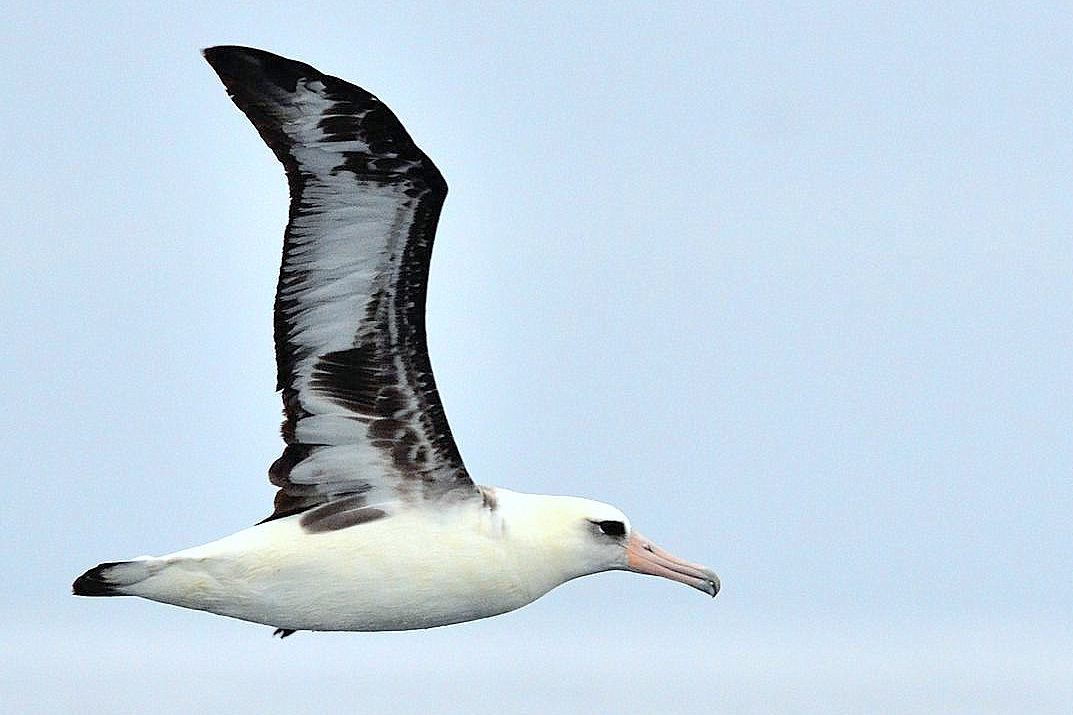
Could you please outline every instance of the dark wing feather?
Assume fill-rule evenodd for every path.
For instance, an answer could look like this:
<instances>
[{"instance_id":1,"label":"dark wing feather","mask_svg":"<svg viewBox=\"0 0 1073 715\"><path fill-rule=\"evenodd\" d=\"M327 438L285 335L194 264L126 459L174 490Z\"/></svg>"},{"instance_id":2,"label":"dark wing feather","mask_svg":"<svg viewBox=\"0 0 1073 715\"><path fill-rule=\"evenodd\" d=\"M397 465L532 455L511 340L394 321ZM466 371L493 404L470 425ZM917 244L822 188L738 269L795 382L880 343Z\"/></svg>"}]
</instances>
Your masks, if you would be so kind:
<instances>
[{"instance_id":1,"label":"dark wing feather","mask_svg":"<svg viewBox=\"0 0 1073 715\"><path fill-rule=\"evenodd\" d=\"M353 508L415 495L476 497L478 493L464 467L440 403L427 353L424 312L429 263L437 220L448 187L432 162L413 142L393 113L369 92L310 67L257 49L230 46L209 48L204 54L232 97L285 167L292 199L275 305L275 336L279 384L284 404L284 453L269 470L272 483L280 487L271 519L296 513L345 497Z\"/></svg>"}]
</instances>

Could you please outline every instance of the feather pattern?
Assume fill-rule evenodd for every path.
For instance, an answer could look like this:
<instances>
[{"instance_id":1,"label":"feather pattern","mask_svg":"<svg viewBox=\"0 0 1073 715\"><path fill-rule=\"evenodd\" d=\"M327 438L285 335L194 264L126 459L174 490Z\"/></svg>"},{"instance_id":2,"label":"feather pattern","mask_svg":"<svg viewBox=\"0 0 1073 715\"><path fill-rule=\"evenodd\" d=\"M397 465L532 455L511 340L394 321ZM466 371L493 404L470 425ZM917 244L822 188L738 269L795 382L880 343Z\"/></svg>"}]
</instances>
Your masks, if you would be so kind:
<instances>
[{"instance_id":1,"label":"feather pattern","mask_svg":"<svg viewBox=\"0 0 1073 715\"><path fill-rule=\"evenodd\" d=\"M321 507L325 514L340 513L321 506L345 498L349 512L400 499L480 498L466 471L440 403L427 352L424 315L428 270L436 226L447 188L439 171L413 141L391 111L367 91L304 64L258 50L226 46L207 49L205 55L233 99L286 168L291 201L275 304L275 334L278 388L283 394L285 451L270 469L270 481L279 487L272 519Z\"/></svg>"}]
</instances>

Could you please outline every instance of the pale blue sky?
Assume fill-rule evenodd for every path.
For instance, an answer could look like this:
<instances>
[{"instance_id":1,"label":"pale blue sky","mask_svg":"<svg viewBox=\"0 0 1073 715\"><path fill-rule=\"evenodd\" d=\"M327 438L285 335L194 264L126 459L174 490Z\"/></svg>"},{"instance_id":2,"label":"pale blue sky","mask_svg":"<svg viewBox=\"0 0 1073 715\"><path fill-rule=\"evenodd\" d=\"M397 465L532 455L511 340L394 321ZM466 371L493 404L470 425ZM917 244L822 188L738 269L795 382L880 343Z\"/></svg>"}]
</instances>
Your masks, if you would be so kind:
<instances>
[{"instance_id":1,"label":"pale blue sky","mask_svg":"<svg viewBox=\"0 0 1073 715\"><path fill-rule=\"evenodd\" d=\"M1073 16L1063 3L733 3L722 9L683 4L562 6L455 3L191 4L181 11L109 2L12 8L0 33L8 83L0 113L3 196L0 291L7 334L2 445L5 470L0 710L61 713L89 699L104 712L413 710L406 696L440 712L566 712L1065 713L1073 709L1073 56ZM265 628L131 599L73 599L69 581L95 562L170 551L236 531L271 511L266 469L279 452L270 313L287 201L283 172L198 54L205 45L250 44L307 62L372 90L392 108L451 184L432 265L428 336L442 397L466 463L477 481L527 491L586 495L616 504L656 543L717 570L725 588L714 601L676 584L617 573L578 580L513 615L434 631L398 634L300 634L281 643Z\"/></svg>"}]
</instances>

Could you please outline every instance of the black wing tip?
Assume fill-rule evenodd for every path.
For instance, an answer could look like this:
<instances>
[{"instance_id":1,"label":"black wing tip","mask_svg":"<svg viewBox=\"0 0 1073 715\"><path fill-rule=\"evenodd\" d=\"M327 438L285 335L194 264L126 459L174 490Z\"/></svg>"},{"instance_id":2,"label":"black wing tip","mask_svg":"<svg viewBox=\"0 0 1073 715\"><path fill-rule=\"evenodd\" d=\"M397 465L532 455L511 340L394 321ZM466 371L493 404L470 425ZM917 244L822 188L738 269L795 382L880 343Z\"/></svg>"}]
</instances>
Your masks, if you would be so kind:
<instances>
[{"instance_id":1,"label":"black wing tip","mask_svg":"<svg viewBox=\"0 0 1073 715\"><path fill-rule=\"evenodd\" d=\"M203 49L202 54L209 63L215 67L238 69L252 67L270 66L279 64L286 65L308 65L261 49L238 45L218 45Z\"/></svg>"},{"instance_id":2,"label":"black wing tip","mask_svg":"<svg viewBox=\"0 0 1073 715\"><path fill-rule=\"evenodd\" d=\"M125 562L106 562L90 569L76 579L72 586L73 594L79 596L116 596L121 595L115 585L107 580L106 573L111 568Z\"/></svg>"},{"instance_id":3,"label":"black wing tip","mask_svg":"<svg viewBox=\"0 0 1073 715\"><path fill-rule=\"evenodd\" d=\"M245 55L250 56L255 56L264 53L265 51L246 46L236 45L217 45L202 49L202 55L212 64L225 61L229 58Z\"/></svg>"},{"instance_id":4,"label":"black wing tip","mask_svg":"<svg viewBox=\"0 0 1073 715\"><path fill-rule=\"evenodd\" d=\"M310 65L263 50L237 45L220 45L203 49L202 54L228 88L233 91L239 86L256 86L268 81L290 92L295 91L299 80L322 77L321 73Z\"/></svg>"}]
</instances>

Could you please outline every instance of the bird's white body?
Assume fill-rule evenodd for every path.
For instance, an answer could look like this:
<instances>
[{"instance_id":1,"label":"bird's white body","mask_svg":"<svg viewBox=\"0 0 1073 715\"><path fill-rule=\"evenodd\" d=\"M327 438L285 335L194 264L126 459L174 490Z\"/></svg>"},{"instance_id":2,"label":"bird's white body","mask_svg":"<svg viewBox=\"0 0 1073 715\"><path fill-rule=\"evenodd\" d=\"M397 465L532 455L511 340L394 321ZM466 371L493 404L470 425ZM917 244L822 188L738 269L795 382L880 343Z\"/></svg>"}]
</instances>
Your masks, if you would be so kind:
<instances>
[{"instance_id":1,"label":"bird's white body","mask_svg":"<svg viewBox=\"0 0 1073 715\"><path fill-rule=\"evenodd\" d=\"M274 626L283 630L397 630L433 627L496 615L526 605L566 580L606 570L627 569L677 580L714 596L720 586L714 572L661 551L631 530L625 516L612 506L584 499L515 493L478 487L466 471L435 387L425 339L424 304L433 237L448 186L434 164L414 143L393 113L369 92L301 63L251 48L224 46L206 49L205 55L232 97L285 167L292 198L274 311L278 387L284 402L283 453L269 468L269 480L278 487L272 515L262 523L216 541L161 557L100 564L75 580L72 592L82 596L135 596Z\"/></svg>"},{"instance_id":2,"label":"bird's white body","mask_svg":"<svg viewBox=\"0 0 1073 715\"><path fill-rule=\"evenodd\" d=\"M574 515L582 512L620 518L612 507L583 499L514 493L499 489L494 508L473 500L439 509L397 508L386 517L340 530L312 534L301 527L299 515L266 522L212 542L156 558L143 558L118 567L110 577L119 582L141 579L118 588L124 594L294 630L338 630L371 631L426 628L493 616L524 606L568 579L612 567L620 551L575 548L586 537ZM627 568L623 555L619 568Z\"/></svg>"}]
</instances>

